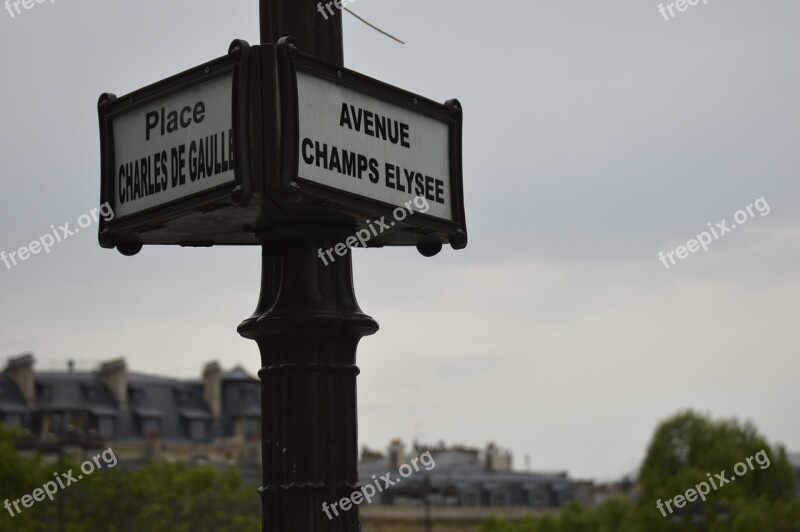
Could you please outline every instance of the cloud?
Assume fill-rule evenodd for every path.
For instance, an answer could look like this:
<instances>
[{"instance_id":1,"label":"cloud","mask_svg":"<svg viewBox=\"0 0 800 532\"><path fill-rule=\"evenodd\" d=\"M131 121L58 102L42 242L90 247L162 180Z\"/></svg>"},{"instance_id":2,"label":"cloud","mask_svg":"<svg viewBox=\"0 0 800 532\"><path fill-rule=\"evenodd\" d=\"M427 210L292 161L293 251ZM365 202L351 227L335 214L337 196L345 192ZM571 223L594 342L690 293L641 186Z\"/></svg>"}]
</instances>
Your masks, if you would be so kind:
<instances>
[{"instance_id":1,"label":"cloud","mask_svg":"<svg viewBox=\"0 0 800 532\"><path fill-rule=\"evenodd\" d=\"M362 373L360 387L362 438L378 444L421 421L435 439L458 436L476 445L492 439L513 447L517 454L532 453L533 465L544 469L569 469L581 475L611 476L627 472L642 454L656 422L681 408L693 406L724 415L751 417L768 436L800 448L800 429L788 422L783 413L800 366L793 346L800 344L800 331L795 324L800 300L798 226L760 226L754 223L726 236L727 242L667 272L652 253L652 260L594 264L523 260L464 266L402 265L403 276L390 284L379 284L372 278L360 298L363 308L377 318L383 328L376 337L365 340L359 352ZM387 419L380 413L398 403L410 406ZM391 262L375 270L392 271Z\"/></svg>"}]
</instances>

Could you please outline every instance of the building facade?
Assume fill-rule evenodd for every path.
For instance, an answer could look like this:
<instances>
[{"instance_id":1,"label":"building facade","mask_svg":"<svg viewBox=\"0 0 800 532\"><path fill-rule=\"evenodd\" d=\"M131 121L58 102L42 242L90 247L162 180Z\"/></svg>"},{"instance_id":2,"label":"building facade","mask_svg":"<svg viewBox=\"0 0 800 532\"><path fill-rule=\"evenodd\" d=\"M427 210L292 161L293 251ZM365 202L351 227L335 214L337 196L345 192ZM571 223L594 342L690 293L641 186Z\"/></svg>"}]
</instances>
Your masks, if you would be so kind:
<instances>
[{"instance_id":1,"label":"building facade","mask_svg":"<svg viewBox=\"0 0 800 532\"><path fill-rule=\"evenodd\" d=\"M515 507L536 510L560 508L575 499L575 484L565 472L545 473L512 471L512 455L492 444L483 449L454 446L413 444L407 454L404 444L399 439L391 442L385 454L363 449L359 472L361 485L375 483L375 479L391 473L390 478L402 481L377 494L374 504L392 506L476 507ZM432 459L432 466L418 459L427 453ZM409 468L416 458L423 466ZM407 477L403 477L402 472L409 473Z\"/></svg>"},{"instance_id":2,"label":"building facade","mask_svg":"<svg viewBox=\"0 0 800 532\"><path fill-rule=\"evenodd\" d=\"M216 361L206 364L199 379L176 379L129 371L123 358L101 364L95 371L75 371L71 365L64 371L34 371L34 356L26 354L10 359L0 377L0 422L29 431L29 448L40 448L42 442L90 440L112 448L122 463L134 466L151 460L240 466L249 485L259 486L261 473L261 394L259 381L239 366L226 373ZM363 450L359 466L360 482L365 485L390 472L395 476L399 468L428 452L436 466L420 469L390 489L381 491L374 501L373 507L502 508L522 508L534 511L560 508L578 497L578 485L563 472L537 473L513 471L511 454L491 443L483 449L455 446L414 444L408 451L402 442L394 440L385 453Z\"/></svg>"},{"instance_id":3,"label":"building facade","mask_svg":"<svg viewBox=\"0 0 800 532\"><path fill-rule=\"evenodd\" d=\"M261 463L260 382L239 367L225 373L216 361L206 364L200 379L181 380L130 372L122 358L102 364L95 372L77 372L70 368L61 372L34 372L34 359L31 354L11 358L0 376L0 422L27 430L34 440L47 441L62 438L91 438L113 448L120 461L131 463L153 460L242 465L246 475L251 468L258 484Z\"/></svg>"}]
</instances>

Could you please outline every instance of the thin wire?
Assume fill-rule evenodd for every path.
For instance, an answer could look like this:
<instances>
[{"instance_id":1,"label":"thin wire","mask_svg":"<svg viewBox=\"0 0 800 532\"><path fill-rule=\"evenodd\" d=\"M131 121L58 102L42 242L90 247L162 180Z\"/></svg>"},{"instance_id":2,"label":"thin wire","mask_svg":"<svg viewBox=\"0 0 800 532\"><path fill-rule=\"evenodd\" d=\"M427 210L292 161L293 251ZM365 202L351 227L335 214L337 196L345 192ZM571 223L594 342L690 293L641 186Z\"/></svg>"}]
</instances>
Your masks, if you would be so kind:
<instances>
[{"instance_id":1,"label":"thin wire","mask_svg":"<svg viewBox=\"0 0 800 532\"><path fill-rule=\"evenodd\" d=\"M377 27L355 13L347 7L343 7L343 9L368 26L375 30L396 41L404 45L406 44L403 41L381 29Z\"/></svg>"}]
</instances>

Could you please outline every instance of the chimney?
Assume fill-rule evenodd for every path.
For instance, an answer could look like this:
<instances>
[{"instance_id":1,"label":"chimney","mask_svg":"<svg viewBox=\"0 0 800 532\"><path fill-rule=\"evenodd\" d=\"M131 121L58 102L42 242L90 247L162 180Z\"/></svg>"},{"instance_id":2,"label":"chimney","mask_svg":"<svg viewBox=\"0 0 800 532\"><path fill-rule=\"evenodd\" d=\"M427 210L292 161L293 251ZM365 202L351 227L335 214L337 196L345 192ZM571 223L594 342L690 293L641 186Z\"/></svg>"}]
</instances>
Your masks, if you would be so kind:
<instances>
[{"instance_id":1,"label":"chimney","mask_svg":"<svg viewBox=\"0 0 800 532\"><path fill-rule=\"evenodd\" d=\"M397 469L406 462L405 447L399 438L391 441L388 450L389 465L393 469Z\"/></svg>"},{"instance_id":2,"label":"chimney","mask_svg":"<svg viewBox=\"0 0 800 532\"><path fill-rule=\"evenodd\" d=\"M16 385L19 389L27 405L32 407L35 397L35 387L33 369L34 359L32 353L28 353L14 357L9 358L5 372Z\"/></svg>"},{"instance_id":3,"label":"chimney","mask_svg":"<svg viewBox=\"0 0 800 532\"><path fill-rule=\"evenodd\" d=\"M128 406L128 393L126 363L122 357L102 364L98 372L99 378L104 382L111 392L121 410L127 410Z\"/></svg>"},{"instance_id":4,"label":"chimney","mask_svg":"<svg viewBox=\"0 0 800 532\"><path fill-rule=\"evenodd\" d=\"M485 462L486 468L490 471L497 471L497 460L498 450L494 443L488 443L485 453Z\"/></svg>"},{"instance_id":5,"label":"chimney","mask_svg":"<svg viewBox=\"0 0 800 532\"><path fill-rule=\"evenodd\" d=\"M485 452L485 461L486 468L490 471L510 471L512 467L511 458L511 454L498 448L494 443L489 443Z\"/></svg>"},{"instance_id":6,"label":"chimney","mask_svg":"<svg viewBox=\"0 0 800 532\"><path fill-rule=\"evenodd\" d=\"M214 424L218 424L221 416L222 404L222 370L218 362L214 361L206 363L203 374L203 397L211 412Z\"/></svg>"}]
</instances>

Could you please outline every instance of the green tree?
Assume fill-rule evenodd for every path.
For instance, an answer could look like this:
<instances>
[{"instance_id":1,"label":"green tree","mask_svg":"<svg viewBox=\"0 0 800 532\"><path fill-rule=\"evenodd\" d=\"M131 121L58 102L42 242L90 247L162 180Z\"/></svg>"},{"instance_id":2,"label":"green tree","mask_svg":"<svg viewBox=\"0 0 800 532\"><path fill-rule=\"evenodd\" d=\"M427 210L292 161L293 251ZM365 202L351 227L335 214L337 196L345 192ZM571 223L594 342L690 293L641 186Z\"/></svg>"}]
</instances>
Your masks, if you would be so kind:
<instances>
[{"instance_id":1,"label":"green tree","mask_svg":"<svg viewBox=\"0 0 800 532\"><path fill-rule=\"evenodd\" d=\"M100 468L55 494L64 498L66 528L68 532L94 532L100 530L111 532L164 532L259 531L261 527L261 511L257 489L243 484L238 469L161 463L150 463L132 471L126 471L121 466ZM45 463L38 454L29 458L21 457L14 443L19 434L0 426L0 530L15 530L29 532L56 530L58 499L50 501L46 498L12 517L1 504L7 499L13 501L31 493L58 474L71 471L76 478L80 472L80 464L70 460Z\"/></svg>"},{"instance_id":2,"label":"green tree","mask_svg":"<svg viewBox=\"0 0 800 532\"><path fill-rule=\"evenodd\" d=\"M34 506L28 510L18 503L21 512L17 513L13 506L13 502L41 487L46 480L46 472L41 463L41 458L37 455L27 458L22 457L18 452L15 446L15 441L21 434L18 430L10 429L4 425L0 425L0 530L19 530L34 531L45 530L53 517L48 515L46 508ZM11 512L4 507L6 499L12 506Z\"/></svg>"},{"instance_id":3,"label":"green tree","mask_svg":"<svg viewBox=\"0 0 800 532\"><path fill-rule=\"evenodd\" d=\"M771 448L752 423L742 423L736 420L716 420L693 411L684 411L666 420L657 427L639 471L638 483L640 490L636 502L620 498L612 498L600 507L587 510L574 505L567 506L558 518L527 519L515 524L495 518L486 522L480 532L756 532L800 532L800 503L796 497L793 472L783 448ZM705 501L698 500L683 508L682 512L665 518L655 505L658 500L667 501L709 480L709 474L718 482L716 475L724 471L727 479L735 478L733 482L710 489ZM703 519L696 521L694 511L699 511ZM738 475L733 472L736 465L741 464Z\"/></svg>"},{"instance_id":4,"label":"green tree","mask_svg":"<svg viewBox=\"0 0 800 532\"><path fill-rule=\"evenodd\" d=\"M482 525L478 532L516 532L518 527L506 521L495 516L490 516Z\"/></svg>"},{"instance_id":5,"label":"green tree","mask_svg":"<svg viewBox=\"0 0 800 532\"><path fill-rule=\"evenodd\" d=\"M764 437L760 436L752 423L742 423L736 420L715 420L693 411L685 411L661 423L655 431L639 473L639 482L641 489L641 503L652 508L657 514L656 504L658 500L666 501L702 483L711 487L705 501L699 500L689 504L686 509L703 508L707 524L713 524L721 511L734 508L736 502L763 498L767 501L792 501L795 493L793 473L784 449L772 449ZM747 472L740 476L734 474L734 467L740 463L747 466ZM723 472L726 479L735 479L723 486L717 475ZM687 510L684 518L688 522L692 519Z\"/></svg>"}]
</instances>

